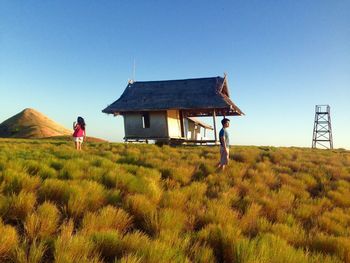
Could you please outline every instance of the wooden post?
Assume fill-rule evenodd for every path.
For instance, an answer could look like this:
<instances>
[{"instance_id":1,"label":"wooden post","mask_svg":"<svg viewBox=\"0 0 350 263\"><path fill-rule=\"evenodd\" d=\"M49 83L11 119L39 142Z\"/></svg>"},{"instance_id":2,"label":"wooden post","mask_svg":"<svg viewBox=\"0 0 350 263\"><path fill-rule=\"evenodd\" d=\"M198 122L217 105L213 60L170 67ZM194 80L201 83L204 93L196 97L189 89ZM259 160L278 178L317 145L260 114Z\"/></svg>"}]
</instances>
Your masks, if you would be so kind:
<instances>
[{"instance_id":1,"label":"wooden post","mask_svg":"<svg viewBox=\"0 0 350 263\"><path fill-rule=\"evenodd\" d=\"M183 112L181 109L179 112L180 124L181 132L181 136L186 139L188 138L185 136L184 127L184 117Z\"/></svg>"},{"instance_id":2,"label":"wooden post","mask_svg":"<svg viewBox=\"0 0 350 263\"><path fill-rule=\"evenodd\" d=\"M182 125L183 127L185 140L189 138L187 136L188 134L188 130L187 131L186 128L185 123L185 119L187 115L186 112L183 111L182 114L183 112L182 121ZM188 129L188 125L187 124L187 129Z\"/></svg>"},{"instance_id":3,"label":"wooden post","mask_svg":"<svg viewBox=\"0 0 350 263\"><path fill-rule=\"evenodd\" d=\"M204 138L205 141L206 139L206 128L204 127L203 126L204 130L204 136L203 134L204 137L201 137L201 144L202 146L203 138Z\"/></svg>"},{"instance_id":4,"label":"wooden post","mask_svg":"<svg viewBox=\"0 0 350 263\"><path fill-rule=\"evenodd\" d=\"M214 132L215 144L217 142L217 138L216 123L216 113L214 108L213 113L213 120L214 128Z\"/></svg>"}]
</instances>

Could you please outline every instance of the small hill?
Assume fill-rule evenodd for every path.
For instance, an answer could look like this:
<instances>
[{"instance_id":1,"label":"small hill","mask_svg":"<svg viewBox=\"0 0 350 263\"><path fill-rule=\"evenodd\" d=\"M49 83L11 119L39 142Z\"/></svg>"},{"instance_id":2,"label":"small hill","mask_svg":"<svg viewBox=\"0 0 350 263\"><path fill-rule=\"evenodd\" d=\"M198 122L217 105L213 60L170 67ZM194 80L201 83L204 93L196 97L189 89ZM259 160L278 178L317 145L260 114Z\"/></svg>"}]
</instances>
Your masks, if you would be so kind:
<instances>
[{"instance_id":1,"label":"small hill","mask_svg":"<svg viewBox=\"0 0 350 263\"><path fill-rule=\"evenodd\" d=\"M58 136L71 135L72 131L53 121L43 114L33 109L27 108L0 124L0 137L11 138L43 138L47 137Z\"/></svg>"}]
</instances>

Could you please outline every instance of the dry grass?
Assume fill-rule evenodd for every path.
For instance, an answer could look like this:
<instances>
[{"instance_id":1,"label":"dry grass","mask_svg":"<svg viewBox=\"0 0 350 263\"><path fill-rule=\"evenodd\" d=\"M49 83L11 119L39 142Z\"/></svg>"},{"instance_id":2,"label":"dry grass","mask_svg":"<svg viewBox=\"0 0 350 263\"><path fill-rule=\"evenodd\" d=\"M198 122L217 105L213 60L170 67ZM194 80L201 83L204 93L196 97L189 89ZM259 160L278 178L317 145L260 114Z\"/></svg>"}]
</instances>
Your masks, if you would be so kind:
<instances>
[{"instance_id":1,"label":"dry grass","mask_svg":"<svg viewBox=\"0 0 350 263\"><path fill-rule=\"evenodd\" d=\"M98 212L93 213L89 212L84 215L81 226L81 231L86 234L90 234L94 232L109 231L115 230L122 234L126 233L132 225L132 217L126 212L124 210L115 208L111 206L107 206L103 208Z\"/></svg>"},{"instance_id":2,"label":"dry grass","mask_svg":"<svg viewBox=\"0 0 350 263\"><path fill-rule=\"evenodd\" d=\"M30 244L25 239L22 244L17 248L16 249L14 256L14 260L12 260L16 263L38 263L43 262L45 261L44 256L47 249L47 247L43 242L39 242L35 241Z\"/></svg>"},{"instance_id":3,"label":"dry grass","mask_svg":"<svg viewBox=\"0 0 350 263\"><path fill-rule=\"evenodd\" d=\"M267 262L311 262L350 262L350 153L346 151L325 151L295 148L249 147L238 146L231 149L230 163L224 172L216 172L215 165L219 157L219 150L214 147L171 147L167 146L96 143L86 143L83 152L78 153L70 143L65 141L0 140L0 255L0 262L150 262Z\"/></svg>"},{"instance_id":4,"label":"dry grass","mask_svg":"<svg viewBox=\"0 0 350 263\"><path fill-rule=\"evenodd\" d=\"M56 232L58 225L59 221L60 213L58 209L55 205L48 202L44 202L43 204L38 207L36 212L28 215L24 223L24 228L27 236L30 240L43 239L47 239Z\"/></svg>"},{"instance_id":5,"label":"dry grass","mask_svg":"<svg viewBox=\"0 0 350 263\"><path fill-rule=\"evenodd\" d=\"M5 260L10 258L11 255L15 250L18 245L19 238L17 232L13 226L7 225L4 224L0 218L0 261L5 261Z\"/></svg>"}]
</instances>

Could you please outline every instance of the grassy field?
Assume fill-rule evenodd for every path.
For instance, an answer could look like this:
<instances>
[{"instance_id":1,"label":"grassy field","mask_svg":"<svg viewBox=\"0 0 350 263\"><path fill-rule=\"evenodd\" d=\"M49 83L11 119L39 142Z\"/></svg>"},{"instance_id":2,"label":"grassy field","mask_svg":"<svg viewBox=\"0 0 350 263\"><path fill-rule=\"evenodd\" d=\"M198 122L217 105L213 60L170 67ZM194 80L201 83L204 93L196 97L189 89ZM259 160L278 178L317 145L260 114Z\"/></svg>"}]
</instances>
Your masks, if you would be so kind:
<instances>
[{"instance_id":1,"label":"grassy field","mask_svg":"<svg viewBox=\"0 0 350 263\"><path fill-rule=\"evenodd\" d=\"M217 147L180 147L174 148L166 146L95 143L86 144L83 152L75 151L71 142L57 141L1 139L0 144L0 262L130 262L206 262L287 263L302 262L350 262L350 152L342 150L331 151L294 148L250 147L232 147L229 168L220 174L214 169L219 156Z\"/></svg>"}]
</instances>

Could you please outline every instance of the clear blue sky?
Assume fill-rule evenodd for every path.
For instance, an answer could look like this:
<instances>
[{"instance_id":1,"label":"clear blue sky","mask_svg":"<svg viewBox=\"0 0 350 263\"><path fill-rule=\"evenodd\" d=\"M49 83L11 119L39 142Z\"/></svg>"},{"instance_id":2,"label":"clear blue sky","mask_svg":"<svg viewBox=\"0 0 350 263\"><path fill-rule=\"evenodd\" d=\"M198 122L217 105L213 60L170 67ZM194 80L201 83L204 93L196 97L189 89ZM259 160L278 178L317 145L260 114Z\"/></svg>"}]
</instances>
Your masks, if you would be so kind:
<instances>
[{"instance_id":1,"label":"clear blue sky","mask_svg":"<svg viewBox=\"0 0 350 263\"><path fill-rule=\"evenodd\" d=\"M335 147L350 148L349 132L350 124L350 0L324 1L319 0L291 1L152 1L119 1L115 0L91 1L30 1L0 0L0 123L28 106L37 109L68 128L78 115L85 117L90 135L120 142L124 134L122 117L114 117L103 114L101 110L120 96L132 76L133 60L136 59L136 80L155 80L217 76L227 72L231 96L234 102L247 114L243 117L231 117L231 144L254 145L299 146L309 147L311 144L315 104L331 104L334 142Z\"/></svg>"}]
</instances>

